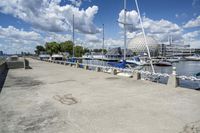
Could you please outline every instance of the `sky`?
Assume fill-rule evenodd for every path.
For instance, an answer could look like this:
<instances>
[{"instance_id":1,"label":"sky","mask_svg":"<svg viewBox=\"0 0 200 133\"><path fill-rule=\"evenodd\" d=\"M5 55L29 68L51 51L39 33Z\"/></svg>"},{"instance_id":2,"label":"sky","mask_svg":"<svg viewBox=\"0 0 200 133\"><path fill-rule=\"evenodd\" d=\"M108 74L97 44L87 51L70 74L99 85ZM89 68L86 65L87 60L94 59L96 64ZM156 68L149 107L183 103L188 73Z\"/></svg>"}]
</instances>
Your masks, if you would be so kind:
<instances>
[{"instance_id":1,"label":"sky","mask_svg":"<svg viewBox=\"0 0 200 133\"><path fill-rule=\"evenodd\" d=\"M56 41L57 42L63 42L68 40L72 40L73 14L74 14L75 42L76 45L80 45L89 48L102 48L102 26L104 23L105 35L105 47L108 48L123 46L123 34L124 26L117 22L123 22L124 19L123 0L0 0L0 50L10 54L19 53L23 51L33 53L37 45L45 45L46 42ZM174 44L189 45L194 48L200 48L200 0L138 0L141 16L146 34L153 37L160 43L168 43L168 38L171 37ZM134 0L127 0L127 24L127 35L128 41L141 34L141 26L139 22L139 19Z\"/></svg>"}]
</instances>

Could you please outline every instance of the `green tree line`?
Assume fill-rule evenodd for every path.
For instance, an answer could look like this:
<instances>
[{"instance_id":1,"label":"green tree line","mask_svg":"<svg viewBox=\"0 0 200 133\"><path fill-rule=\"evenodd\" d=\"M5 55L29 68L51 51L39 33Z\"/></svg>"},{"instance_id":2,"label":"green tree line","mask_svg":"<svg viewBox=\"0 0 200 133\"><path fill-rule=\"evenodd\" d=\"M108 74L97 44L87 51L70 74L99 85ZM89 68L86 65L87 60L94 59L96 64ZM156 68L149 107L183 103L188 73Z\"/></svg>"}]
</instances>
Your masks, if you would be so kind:
<instances>
[{"instance_id":1,"label":"green tree line","mask_svg":"<svg viewBox=\"0 0 200 133\"><path fill-rule=\"evenodd\" d=\"M73 45L74 45L72 41L67 41L65 42L58 43L56 42L47 42L44 46L40 45L36 46L35 54L36 53L38 56L41 52L45 52L51 55L60 53L61 52L68 52L71 57L73 53ZM75 45L74 50L75 57L80 57L86 53L90 52L90 50L86 48L84 48L81 46L76 46ZM101 49L95 49L92 51L96 52L100 52L103 50ZM106 53L106 50L104 50L104 53Z\"/></svg>"}]
</instances>

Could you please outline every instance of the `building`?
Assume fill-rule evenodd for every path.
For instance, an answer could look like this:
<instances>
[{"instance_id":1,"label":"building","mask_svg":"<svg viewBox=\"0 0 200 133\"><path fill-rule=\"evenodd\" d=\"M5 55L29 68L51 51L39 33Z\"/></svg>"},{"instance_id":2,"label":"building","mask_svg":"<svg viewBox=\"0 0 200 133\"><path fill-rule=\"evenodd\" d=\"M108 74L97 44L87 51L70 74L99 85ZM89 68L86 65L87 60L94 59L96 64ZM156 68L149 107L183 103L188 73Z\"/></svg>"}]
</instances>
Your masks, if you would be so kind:
<instances>
[{"instance_id":1,"label":"building","mask_svg":"<svg viewBox=\"0 0 200 133\"><path fill-rule=\"evenodd\" d=\"M190 45L183 45L171 44L169 45L163 44L160 45L159 55L162 56L168 56L166 57L171 56L188 56L194 54L196 51L196 49L190 47Z\"/></svg>"},{"instance_id":2,"label":"building","mask_svg":"<svg viewBox=\"0 0 200 133\"><path fill-rule=\"evenodd\" d=\"M128 44L128 48L132 50L133 52L137 54L142 55L145 53L147 53L147 49L144 37L142 36L144 35L140 35L130 40ZM152 37L150 36L146 36L147 45L148 45L151 56L157 56L159 52L159 46L160 46L158 41Z\"/></svg>"},{"instance_id":3,"label":"building","mask_svg":"<svg viewBox=\"0 0 200 133\"><path fill-rule=\"evenodd\" d=\"M170 56L188 56L196 53L200 53L200 49L191 48L190 45L173 44L159 44L159 42L157 40L150 36L147 36L146 38L148 47L151 55L152 57L159 56L169 57ZM132 51L138 55L144 55L144 53L147 53L147 49L143 35L140 35L130 40L128 44L128 48L132 50Z\"/></svg>"},{"instance_id":4,"label":"building","mask_svg":"<svg viewBox=\"0 0 200 133\"><path fill-rule=\"evenodd\" d=\"M0 56L3 56L3 51L0 51Z\"/></svg>"},{"instance_id":5,"label":"building","mask_svg":"<svg viewBox=\"0 0 200 133\"><path fill-rule=\"evenodd\" d=\"M120 59L122 59L124 56L124 50L119 47L116 48L115 48L108 50L108 51L105 56L106 58L111 59L117 59L115 60ZM126 57L129 58L134 56L133 52L129 49L127 49L126 52Z\"/></svg>"}]
</instances>

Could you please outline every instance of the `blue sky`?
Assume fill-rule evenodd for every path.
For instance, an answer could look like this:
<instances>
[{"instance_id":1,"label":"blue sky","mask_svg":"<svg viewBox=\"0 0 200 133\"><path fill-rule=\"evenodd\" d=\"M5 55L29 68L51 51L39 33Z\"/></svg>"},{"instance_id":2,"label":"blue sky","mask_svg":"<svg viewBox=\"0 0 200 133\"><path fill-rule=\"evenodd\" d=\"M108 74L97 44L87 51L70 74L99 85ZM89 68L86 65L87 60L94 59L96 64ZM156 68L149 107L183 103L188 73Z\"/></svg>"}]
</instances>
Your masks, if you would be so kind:
<instances>
[{"instance_id":1,"label":"blue sky","mask_svg":"<svg viewBox=\"0 0 200 133\"><path fill-rule=\"evenodd\" d=\"M43 45L49 41L55 41L61 42L71 39L72 19L72 14L76 15L75 16L76 40L76 44L91 48L97 47L101 47L102 24L105 24L105 43L107 47L123 46L123 37L122 32L124 27L116 22L123 20L123 0L44 0L17 0L1 0L0 5L0 49L8 53L14 53L24 51L33 52L36 45ZM138 0L139 5L144 24L145 30L147 34L156 38L160 42L167 43L168 36L172 36L174 43L183 44L189 44L193 47L200 47L200 0ZM127 0L127 22L133 24L133 26L128 27L128 32L127 34L129 39L141 34L140 26L134 0Z\"/></svg>"}]
</instances>

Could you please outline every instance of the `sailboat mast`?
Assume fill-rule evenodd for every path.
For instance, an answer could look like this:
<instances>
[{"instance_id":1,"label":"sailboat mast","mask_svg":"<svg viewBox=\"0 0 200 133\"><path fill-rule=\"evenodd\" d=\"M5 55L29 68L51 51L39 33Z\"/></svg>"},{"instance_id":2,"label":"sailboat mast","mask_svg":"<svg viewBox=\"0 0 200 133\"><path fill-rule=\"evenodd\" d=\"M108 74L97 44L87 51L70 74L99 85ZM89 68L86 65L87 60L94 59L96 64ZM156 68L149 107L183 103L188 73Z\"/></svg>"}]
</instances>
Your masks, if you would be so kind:
<instances>
[{"instance_id":1,"label":"sailboat mast","mask_svg":"<svg viewBox=\"0 0 200 133\"><path fill-rule=\"evenodd\" d=\"M126 0L124 0L124 60L126 60L126 48L127 50L126 45L126 38L127 40L126 31Z\"/></svg>"},{"instance_id":2,"label":"sailboat mast","mask_svg":"<svg viewBox=\"0 0 200 133\"><path fill-rule=\"evenodd\" d=\"M74 47L75 43L74 42L75 38L74 29L74 13L73 15L73 57L74 59L75 52Z\"/></svg>"},{"instance_id":3,"label":"sailboat mast","mask_svg":"<svg viewBox=\"0 0 200 133\"><path fill-rule=\"evenodd\" d=\"M139 9L137 0L135 0L136 5L138 13L141 26L144 39L147 50L148 56L150 60L150 64L153 72L154 74L155 72L153 65L152 60L150 53L149 46L148 48L146 36L143 25L140 13L140 10Z\"/></svg>"},{"instance_id":4,"label":"sailboat mast","mask_svg":"<svg viewBox=\"0 0 200 133\"><path fill-rule=\"evenodd\" d=\"M103 60L104 50L104 23L102 26L103 29L102 34L102 58Z\"/></svg>"}]
</instances>

